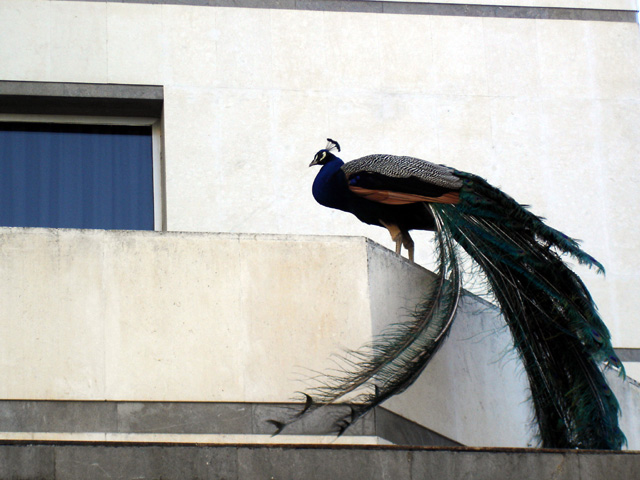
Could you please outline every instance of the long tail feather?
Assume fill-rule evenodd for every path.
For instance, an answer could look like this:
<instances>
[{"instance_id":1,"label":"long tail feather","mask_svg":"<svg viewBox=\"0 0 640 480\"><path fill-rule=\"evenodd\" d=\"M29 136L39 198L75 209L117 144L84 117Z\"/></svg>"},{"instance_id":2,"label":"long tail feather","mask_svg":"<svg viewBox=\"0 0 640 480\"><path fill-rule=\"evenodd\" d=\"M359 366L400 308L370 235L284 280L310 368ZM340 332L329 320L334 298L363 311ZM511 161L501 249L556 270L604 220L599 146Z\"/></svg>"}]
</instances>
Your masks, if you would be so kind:
<instances>
[{"instance_id":1,"label":"long tail feather","mask_svg":"<svg viewBox=\"0 0 640 480\"><path fill-rule=\"evenodd\" d=\"M590 295L579 277L564 264L557 252L567 253L582 263L603 271L602 265L579 248L577 242L549 227L510 197L491 186L482 179L471 174L456 172L464 181L460 205L434 205L434 212L448 228L454 238L480 267L486 276L491 292L500 306L528 375L535 413L543 446L557 448L582 448L619 449L626 440L618 426L619 406L604 377L600 365L617 367L624 370L611 345L609 332L599 316Z\"/></svg>"},{"instance_id":2,"label":"long tail feather","mask_svg":"<svg viewBox=\"0 0 640 480\"><path fill-rule=\"evenodd\" d=\"M454 171L463 182L458 204L427 204L425 214L434 219L436 227L435 237L438 260L437 280L415 312L413 320L395 325L366 348L346 354L340 371L322 376L322 385L305 393L305 407L287 420L272 421L278 433L302 417L326 405L349 402L349 413L335 421L334 428L340 435L360 417L387 399L405 390L413 383L442 344L455 316L461 293L461 268L456 247L461 246L484 274L488 288L501 310L529 379L532 402L542 446L552 448L620 449L626 440L618 425L619 406L603 375L603 368L617 367L624 376L624 368L613 350L608 330L602 321L587 288L580 279L561 259L560 254L567 254L580 263L604 272L602 265L581 249L576 241L553 229L510 197L475 175Z\"/></svg>"}]
</instances>

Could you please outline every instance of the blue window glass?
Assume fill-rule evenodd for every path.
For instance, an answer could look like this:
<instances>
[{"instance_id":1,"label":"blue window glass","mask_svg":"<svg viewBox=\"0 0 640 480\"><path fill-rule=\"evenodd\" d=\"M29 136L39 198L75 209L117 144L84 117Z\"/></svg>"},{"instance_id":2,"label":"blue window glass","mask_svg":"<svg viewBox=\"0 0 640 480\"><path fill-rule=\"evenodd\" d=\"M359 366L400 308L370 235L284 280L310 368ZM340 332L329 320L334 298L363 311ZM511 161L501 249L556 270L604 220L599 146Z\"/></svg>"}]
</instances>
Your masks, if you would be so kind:
<instances>
[{"instance_id":1,"label":"blue window glass","mask_svg":"<svg viewBox=\"0 0 640 480\"><path fill-rule=\"evenodd\" d=\"M154 229L153 171L151 127L51 124L8 122L0 124L0 226L150 230Z\"/></svg>"}]
</instances>

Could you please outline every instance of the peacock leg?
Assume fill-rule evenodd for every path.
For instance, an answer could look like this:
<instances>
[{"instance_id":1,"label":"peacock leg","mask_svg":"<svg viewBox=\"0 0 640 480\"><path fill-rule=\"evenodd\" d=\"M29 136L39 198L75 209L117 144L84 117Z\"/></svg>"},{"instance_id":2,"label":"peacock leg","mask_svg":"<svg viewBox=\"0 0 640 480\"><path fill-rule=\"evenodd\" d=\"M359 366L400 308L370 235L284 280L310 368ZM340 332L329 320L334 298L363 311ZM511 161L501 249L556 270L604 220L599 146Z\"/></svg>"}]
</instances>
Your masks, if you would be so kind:
<instances>
[{"instance_id":1,"label":"peacock leg","mask_svg":"<svg viewBox=\"0 0 640 480\"><path fill-rule=\"evenodd\" d=\"M396 244L396 253L400 255L402 246L404 243L404 238L403 233L397 225L380 220L380 223L386 228L387 228L391 236L392 240L394 240Z\"/></svg>"},{"instance_id":2,"label":"peacock leg","mask_svg":"<svg viewBox=\"0 0 640 480\"><path fill-rule=\"evenodd\" d=\"M411 237L408 231L401 231L401 233L402 243L407 250L408 252L408 256L409 260L413 262L414 260L414 242Z\"/></svg>"}]
</instances>

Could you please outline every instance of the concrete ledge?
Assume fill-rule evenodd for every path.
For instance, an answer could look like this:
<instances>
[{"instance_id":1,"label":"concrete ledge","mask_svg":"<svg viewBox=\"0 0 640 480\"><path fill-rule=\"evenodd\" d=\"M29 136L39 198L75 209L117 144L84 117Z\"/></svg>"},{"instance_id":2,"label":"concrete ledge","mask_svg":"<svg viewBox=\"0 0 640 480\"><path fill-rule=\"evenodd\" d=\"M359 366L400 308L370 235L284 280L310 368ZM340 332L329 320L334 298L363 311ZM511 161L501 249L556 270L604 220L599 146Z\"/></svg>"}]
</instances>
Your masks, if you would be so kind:
<instances>
[{"instance_id":1,"label":"concrete ledge","mask_svg":"<svg viewBox=\"0 0 640 480\"><path fill-rule=\"evenodd\" d=\"M6 432L131 433L220 434L270 434L272 429L252 422L276 416L279 405L290 402L295 393L314 385L308 378L335 366L331 355L362 346L388 325L403 320L423 296L434 278L430 272L363 238L344 237L0 228L0 378L0 398L6 400L0 407L0 422ZM511 338L494 305L465 294L447 341L412 387L383 405L389 412L377 416L373 424L363 424L360 434L385 438L396 443L433 443L434 434L468 446L534 446L526 377L511 346ZM632 450L640 444L640 389L612 373L609 381L622 406L622 426ZM310 418L290 434L307 434L327 425L321 418Z\"/></svg>"},{"instance_id":2,"label":"concrete ledge","mask_svg":"<svg viewBox=\"0 0 640 480\"><path fill-rule=\"evenodd\" d=\"M525 476L529 480L565 480L630 479L635 477L640 466L640 454L557 450L438 448L405 448L389 446L273 446L132 444L24 442L1 442L0 447L0 477L5 478L68 480L114 478L161 478L165 480L190 478L209 479L344 479L354 480L401 479L428 479L449 480L465 478L496 480L521 478Z\"/></svg>"},{"instance_id":3,"label":"concrete ledge","mask_svg":"<svg viewBox=\"0 0 640 480\"><path fill-rule=\"evenodd\" d=\"M61 440L150 441L208 443L379 443L382 438L388 443L407 445L456 446L460 444L383 408L378 408L357 422L339 438L327 431L327 426L332 424L331 419L344 414L347 407L333 406L317 411L303 422L293 425L282 435L271 437L274 427L268 421L285 415L293 409L298 411L302 405L292 404L122 402L91 402L4 400L0 402L0 440Z\"/></svg>"},{"instance_id":4,"label":"concrete ledge","mask_svg":"<svg viewBox=\"0 0 640 480\"><path fill-rule=\"evenodd\" d=\"M162 112L163 102L163 86L104 84L0 81L0 113L19 114L108 116L141 117L159 118Z\"/></svg>"},{"instance_id":5,"label":"concrete ledge","mask_svg":"<svg viewBox=\"0 0 640 480\"><path fill-rule=\"evenodd\" d=\"M5 333L0 339L1 399L203 402L286 402L305 385L303 380L332 365L330 356L347 348L358 348L372 337L374 330L398 319L415 305L431 280L428 272L361 238L177 233L119 231L0 228L0 325Z\"/></svg>"},{"instance_id":6,"label":"concrete ledge","mask_svg":"<svg viewBox=\"0 0 640 480\"><path fill-rule=\"evenodd\" d=\"M616 348L616 353L623 362L640 362L640 348Z\"/></svg>"}]
</instances>

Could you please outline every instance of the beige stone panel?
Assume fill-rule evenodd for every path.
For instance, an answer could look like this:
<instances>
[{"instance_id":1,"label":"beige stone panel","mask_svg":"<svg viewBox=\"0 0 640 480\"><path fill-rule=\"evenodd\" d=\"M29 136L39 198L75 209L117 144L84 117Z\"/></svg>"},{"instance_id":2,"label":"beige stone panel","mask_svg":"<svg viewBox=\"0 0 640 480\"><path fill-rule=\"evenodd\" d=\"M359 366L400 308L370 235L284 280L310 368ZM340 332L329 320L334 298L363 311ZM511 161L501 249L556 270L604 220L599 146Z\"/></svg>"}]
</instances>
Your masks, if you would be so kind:
<instances>
[{"instance_id":1,"label":"beige stone panel","mask_svg":"<svg viewBox=\"0 0 640 480\"><path fill-rule=\"evenodd\" d=\"M166 82L176 86L206 87L214 84L218 74L218 67L217 52L220 35L217 18L218 8L202 7L191 5L184 6L174 5L162 5L162 29L163 43L158 42L156 47L161 49L164 44L164 55L166 56L165 73Z\"/></svg>"},{"instance_id":2,"label":"beige stone panel","mask_svg":"<svg viewBox=\"0 0 640 480\"><path fill-rule=\"evenodd\" d=\"M492 157L490 162L474 167L474 172L484 175L490 183L500 188L521 203L531 205L533 211L541 213L546 204L544 200L548 190L541 166L544 161L544 152L542 146L542 113L537 99L525 97L495 97L490 100Z\"/></svg>"},{"instance_id":3,"label":"beige stone panel","mask_svg":"<svg viewBox=\"0 0 640 480\"><path fill-rule=\"evenodd\" d=\"M215 89L204 89L196 87L188 87L166 86L164 90L165 95L163 117L167 169L174 166L175 170L168 170L167 177L196 174L193 168L185 168L181 161L192 162L197 160L196 155L208 153L214 154L220 140L220 131L222 123L219 113L219 102L220 92ZM220 168L220 162L210 162L209 166ZM206 174L210 173L206 169L200 172Z\"/></svg>"},{"instance_id":4,"label":"beige stone panel","mask_svg":"<svg viewBox=\"0 0 640 480\"><path fill-rule=\"evenodd\" d=\"M316 152L327 145L326 137L335 134L329 130L330 119L333 115L334 104L330 101L331 107L326 106L331 94L321 91L306 90L302 91L280 91L270 92L272 122L271 126L272 138L269 144L269 154L277 153L273 161L291 167L295 165L307 167Z\"/></svg>"},{"instance_id":5,"label":"beige stone panel","mask_svg":"<svg viewBox=\"0 0 640 480\"><path fill-rule=\"evenodd\" d=\"M333 28L325 24L325 15L321 12L299 10L295 11L283 10L271 10L271 23L273 86L288 90L296 90L325 89L335 75L334 67L335 59L329 53L330 38L326 30Z\"/></svg>"},{"instance_id":6,"label":"beige stone panel","mask_svg":"<svg viewBox=\"0 0 640 480\"><path fill-rule=\"evenodd\" d=\"M98 286L103 284L102 267L102 246L96 239L102 235L97 231L85 231L80 235L65 230L31 229L25 235L23 229L4 229L0 235L0 323L3 333L0 337L0 360L3 373L0 385L0 397L11 399L90 399L103 394L105 381L103 347L104 343L103 302ZM69 243L70 236L76 239Z\"/></svg>"},{"instance_id":7,"label":"beige stone panel","mask_svg":"<svg viewBox=\"0 0 640 480\"><path fill-rule=\"evenodd\" d=\"M217 29L219 33L217 48L218 67L216 71L215 84L222 87L233 88L264 88L272 85L273 72L272 47L271 10L267 9L241 8L217 8Z\"/></svg>"},{"instance_id":8,"label":"beige stone panel","mask_svg":"<svg viewBox=\"0 0 640 480\"><path fill-rule=\"evenodd\" d=\"M90 2L51 2L50 27L50 81L67 82L96 82L103 83L107 82L108 69L107 60L107 4Z\"/></svg>"},{"instance_id":9,"label":"beige stone panel","mask_svg":"<svg viewBox=\"0 0 640 480\"><path fill-rule=\"evenodd\" d=\"M164 84L165 42L163 38L162 9L155 5L120 3L108 2L106 11L108 40L108 76L110 82L119 83L133 83Z\"/></svg>"},{"instance_id":10,"label":"beige stone panel","mask_svg":"<svg viewBox=\"0 0 640 480\"><path fill-rule=\"evenodd\" d=\"M597 167L604 194L602 200L605 223L604 231L594 231L594 238L607 238L608 254L605 258L607 271L607 284L609 288L608 302L602 306L603 313L609 313L615 322L612 326L615 344L619 346L637 347L640 342L640 321L636 313L640 305L637 293L637 286L640 281L640 254L638 249L640 232L640 208L637 204L638 192L638 185L640 181L640 141L637 134L637 126L640 121L640 104L636 101L625 100L621 101L602 101L600 105L599 125L603 139L601 146L600 162Z\"/></svg>"},{"instance_id":11,"label":"beige stone panel","mask_svg":"<svg viewBox=\"0 0 640 480\"><path fill-rule=\"evenodd\" d=\"M574 97L594 97L597 91L594 70L595 66L592 57L592 43L590 32L590 22L556 20L552 21L542 20L536 20L538 36L538 45L540 69L540 90L543 95L551 97L569 96Z\"/></svg>"},{"instance_id":12,"label":"beige stone panel","mask_svg":"<svg viewBox=\"0 0 640 480\"><path fill-rule=\"evenodd\" d=\"M536 96L539 91L539 55L537 42L536 21L523 19L484 18L483 21L486 50L486 65L488 89L489 94L495 96Z\"/></svg>"},{"instance_id":13,"label":"beige stone panel","mask_svg":"<svg viewBox=\"0 0 640 480\"><path fill-rule=\"evenodd\" d=\"M439 103L436 97L423 94L401 93L383 95L380 116L383 122L382 129L383 133L381 137L369 139L370 143L369 153L389 153L412 156L439 163L439 145L437 133L438 109Z\"/></svg>"},{"instance_id":14,"label":"beige stone panel","mask_svg":"<svg viewBox=\"0 0 640 480\"><path fill-rule=\"evenodd\" d=\"M357 348L370 339L371 330L366 269L366 244L363 238L326 238L324 242L299 240L289 241L284 237L264 238L258 243L249 238L240 240L241 258L241 316L247 324L248 334L238 347L244 352L242 370L246 378L244 400L249 401L280 401L293 397L297 391L316 385L310 378L335 366L331 359L331 354L340 354L347 348Z\"/></svg>"},{"instance_id":15,"label":"beige stone panel","mask_svg":"<svg viewBox=\"0 0 640 480\"><path fill-rule=\"evenodd\" d=\"M0 77L4 80L30 80L34 79L49 80L50 60L49 32L51 12L49 0L36 0L28 3L23 0L5 0L0 3L0 54Z\"/></svg>"},{"instance_id":16,"label":"beige stone panel","mask_svg":"<svg viewBox=\"0 0 640 480\"><path fill-rule=\"evenodd\" d=\"M289 92L285 95L276 91L208 90L166 87L165 109L168 225L170 230L254 232L263 233L328 233L327 229L336 234L361 234L379 229L363 227L355 217L341 212L333 212L317 204L311 196L311 186L318 169L308 167L315 153L326 145L326 137L342 132L346 141L343 159L348 160L358 155L372 153L370 119L380 126L380 110L372 107L371 102L379 97L359 94L356 98L327 96L321 92ZM397 101L398 109L403 112L401 119L420 112ZM380 240L388 243L387 234L380 228ZM380 133L373 136L378 142L388 137ZM337 120L341 122L339 128L327 125ZM352 139L363 142L354 147ZM399 130L403 121L395 124ZM210 125L205 130L200 125Z\"/></svg>"},{"instance_id":17,"label":"beige stone panel","mask_svg":"<svg viewBox=\"0 0 640 480\"><path fill-rule=\"evenodd\" d=\"M382 87L391 92L402 91L418 92L423 91L428 91L433 87L435 79L434 60L435 49L432 40L432 17L425 15L380 15L379 20L379 31L387 33L380 35L380 47L381 53L380 74L382 78Z\"/></svg>"},{"instance_id":18,"label":"beige stone panel","mask_svg":"<svg viewBox=\"0 0 640 480\"><path fill-rule=\"evenodd\" d=\"M248 175L258 171L255 166L260 164L260 169L263 173L269 171L270 165L264 160L267 153L264 148L270 144L271 116L271 97L268 91L231 89L216 92L218 97L218 110L217 115L220 126L220 137L219 142L222 150L234 155L226 157L234 171L241 175Z\"/></svg>"},{"instance_id":19,"label":"beige stone panel","mask_svg":"<svg viewBox=\"0 0 640 480\"><path fill-rule=\"evenodd\" d=\"M333 135L327 127L327 117L331 114L327 108L326 93L317 91L289 91L284 94L277 92L270 92L271 127L270 140L262 161L256 162L256 168L261 168L260 163L267 163L271 165L272 177L264 180L273 189L260 215L262 228L281 233L309 233L317 223L312 212L320 209L311 195L311 186L319 167L308 167L317 151L325 147L327 137ZM327 233L320 228L316 228L317 232Z\"/></svg>"},{"instance_id":20,"label":"beige stone panel","mask_svg":"<svg viewBox=\"0 0 640 480\"><path fill-rule=\"evenodd\" d=\"M434 97L422 94L394 93L346 92L341 94L327 94L324 101L327 114L327 124L319 127L311 126L317 132L321 128L342 145L342 152L338 154L345 162L366 155L377 153L389 153L399 155L411 155L432 160L438 155L437 122L437 114L438 100ZM325 146L323 141L318 147Z\"/></svg>"},{"instance_id":21,"label":"beige stone panel","mask_svg":"<svg viewBox=\"0 0 640 480\"><path fill-rule=\"evenodd\" d=\"M326 96L319 92L302 93L292 92L288 93L232 90L204 90L167 87L165 106L168 222L169 230L226 231L273 233L327 233L328 217L334 218L346 228L335 227L333 234L352 233L347 227L360 224L355 218L340 212L330 214L330 210L316 204L311 195L311 186L318 169L308 167L316 152L325 146L327 137L335 132L327 127L328 116ZM202 130L198 125L210 125Z\"/></svg>"},{"instance_id":22,"label":"beige stone panel","mask_svg":"<svg viewBox=\"0 0 640 480\"><path fill-rule=\"evenodd\" d=\"M464 171L468 171L478 174L483 174L480 166L488 164L491 157L491 133L490 98L482 96L444 96L438 98L437 109L437 135L439 146L440 160L439 162Z\"/></svg>"},{"instance_id":23,"label":"beige stone panel","mask_svg":"<svg viewBox=\"0 0 640 480\"><path fill-rule=\"evenodd\" d=\"M432 21L433 69L433 84L429 91L436 94L449 95L484 95L488 94L484 32L482 18L445 16L433 16Z\"/></svg>"},{"instance_id":24,"label":"beige stone panel","mask_svg":"<svg viewBox=\"0 0 640 480\"><path fill-rule=\"evenodd\" d=\"M234 90L227 89L219 92L217 117L220 124L218 144L219 148L219 159L213 158L206 159L207 162L216 162L220 164L221 174L198 179L197 183L208 190L215 191L215 205L201 205L203 218L207 210L217 218L218 224L224 231L241 232L276 232L269 228L271 221L270 217L264 214L264 210L278 195L278 186L273 180L277 164L270 161L268 145L278 139L271 137L271 100L269 91L255 90Z\"/></svg>"},{"instance_id":25,"label":"beige stone panel","mask_svg":"<svg viewBox=\"0 0 640 480\"><path fill-rule=\"evenodd\" d=\"M341 144L343 151L341 156L345 161L376 152L376 142L380 142L384 137L385 125L383 109L385 96L377 93L358 91L339 91L327 95L326 106L328 112L328 129L329 135Z\"/></svg>"},{"instance_id":26,"label":"beige stone panel","mask_svg":"<svg viewBox=\"0 0 640 480\"><path fill-rule=\"evenodd\" d=\"M640 270L640 254L638 250L640 234L640 207L637 202L640 179L640 138L638 134L638 125L640 125L640 100L625 100L623 101L602 101L598 126L602 133L601 155L598 169L606 196L603 200L612 253L609 261L611 266L622 273L637 275Z\"/></svg>"},{"instance_id":27,"label":"beige stone panel","mask_svg":"<svg viewBox=\"0 0 640 480\"><path fill-rule=\"evenodd\" d=\"M606 214L602 200L605 194L600 176L592 173L599 171L600 142L601 136L598 123L599 102L595 100L557 99L541 100L543 154L540 166L540 173L548 187L544 189L537 212L548 219L548 223L572 237L584 240L584 247L602 261L606 262L607 242L602 233L606 231Z\"/></svg>"},{"instance_id":28,"label":"beige stone panel","mask_svg":"<svg viewBox=\"0 0 640 480\"><path fill-rule=\"evenodd\" d=\"M347 12L324 12L324 29L327 45L327 64L330 74L326 80L327 87L339 89L376 90L381 86L380 30L378 15Z\"/></svg>"},{"instance_id":29,"label":"beige stone panel","mask_svg":"<svg viewBox=\"0 0 640 480\"><path fill-rule=\"evenodd\" d=\"M640 154L640 139L637 133L637 127L640 122L640 98L620 100L604 100L598 103L599 110L598 115L598 127L602 132L602 146L601 169L605 171L607 186L611 191L613 196L619 193L618 188L624 184L636 184L638 171L637 167Z\"/></svg>"},{"instance_id":30,"label":"beige stone panel","mask_svg":"<svg viewBox=\"0 0 640 480\"><path fill-rule=\"evenodd\" d=\"M106 398L112 400L198 400L215 401L243 399L244 375L241 365L246 352L243 346L249 333L241 313L239 260L241 253L239 243L226 236L167 234L145 234L130 232L111 237L105 249L105 277L112 280L105 285L106 373Z\"/></svg>"},{"instance_id":31,"label":"beige stone panel","mask_svg":"<svg viewBox=\"0 0 640 480\"><path fill-rule=\"evenodd\" d=\"M590 42L593 46L591 53L594 64L594 73L599 97L610 98L640 98L640 37L637 23L591 22L589 31Z\"/></svg>"},{"instance_id":32,"label":"beige stone panel","mask_svg":"<svg viewBox=\"0 0 640 480\"><path fill-rule=\"evenodd\" d=\"M197 88L165 87L164 122L166 175L167 221L169 230L192 231L226 231L216 213L222 195L231 193L216 186L225 184L227 171L233 168L235 156L221 157L220 147L222 122L219 107L218 94L217 90L204 90Z\"/></svg>"}]
</instances>

